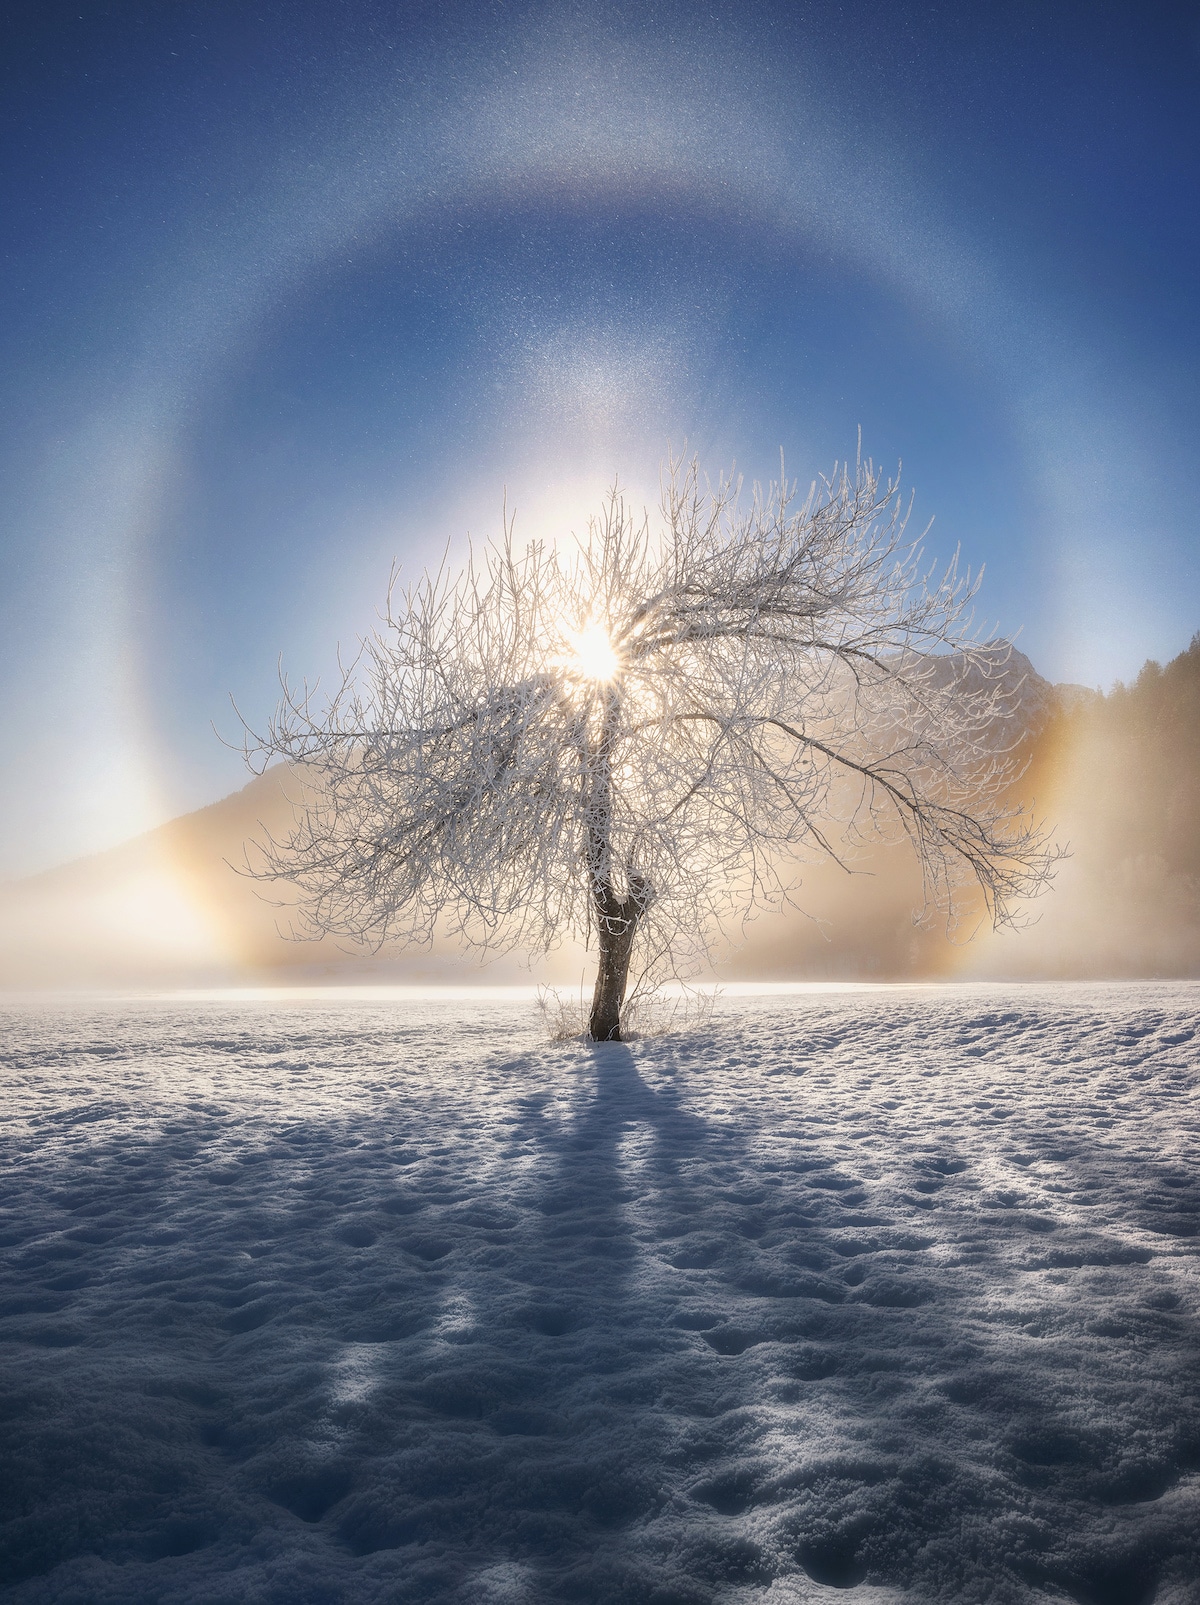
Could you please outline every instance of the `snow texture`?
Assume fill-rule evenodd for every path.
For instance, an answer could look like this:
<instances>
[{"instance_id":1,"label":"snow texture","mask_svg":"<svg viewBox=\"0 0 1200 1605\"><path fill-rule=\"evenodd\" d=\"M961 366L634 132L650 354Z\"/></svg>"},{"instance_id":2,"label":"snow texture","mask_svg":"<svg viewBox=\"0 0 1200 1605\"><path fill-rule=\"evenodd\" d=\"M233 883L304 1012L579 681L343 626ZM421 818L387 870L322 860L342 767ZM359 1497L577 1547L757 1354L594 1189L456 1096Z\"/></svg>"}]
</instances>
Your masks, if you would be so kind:
<instances>
[{"instance_id":1,"label":"snow texture","mask_svg":"<svg viewBox=\"0 0 1200 1605\"><path fill-rule=\"evenodd\" d=\"M1184 1605L1200 1599L1200 1287L1197 1280L1197 986L844 988L725 999L712 1029L622 1045L547 1044L528 998L262 994L3 1006L6 1152L0 1432L0 1573L14 1602L477 1602L618 1601L636 1605L1079 1601L1084 1605Z\"/></svg>"}]
</instances>

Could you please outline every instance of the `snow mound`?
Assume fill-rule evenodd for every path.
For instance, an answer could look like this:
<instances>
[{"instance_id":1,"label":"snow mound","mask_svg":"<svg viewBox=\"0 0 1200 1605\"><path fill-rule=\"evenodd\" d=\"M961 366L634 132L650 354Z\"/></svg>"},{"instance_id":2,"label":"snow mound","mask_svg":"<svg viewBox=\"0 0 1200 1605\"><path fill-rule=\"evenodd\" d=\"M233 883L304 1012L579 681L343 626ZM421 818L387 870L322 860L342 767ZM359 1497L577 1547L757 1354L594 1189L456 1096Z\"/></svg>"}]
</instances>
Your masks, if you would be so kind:
<instances>
[{"instance_id":1,"label":"snow mound","mask_svg":"<svg viewBox=\"0 0 1200 1605\"><path fill-rule=\"evenodd\" d=\"M782 1605L1074 1601L1081 1605L1185 1605L1200 1598L1200 1186L1196 1178L1199 987L1174 985L849 989L727 999L711 1029L624 1045L545 1044L528 999L202 997L4 1006L5 1167L1 1323L0 1573L14 1602L462 1602Z\"/></svg>"}]
</instances>

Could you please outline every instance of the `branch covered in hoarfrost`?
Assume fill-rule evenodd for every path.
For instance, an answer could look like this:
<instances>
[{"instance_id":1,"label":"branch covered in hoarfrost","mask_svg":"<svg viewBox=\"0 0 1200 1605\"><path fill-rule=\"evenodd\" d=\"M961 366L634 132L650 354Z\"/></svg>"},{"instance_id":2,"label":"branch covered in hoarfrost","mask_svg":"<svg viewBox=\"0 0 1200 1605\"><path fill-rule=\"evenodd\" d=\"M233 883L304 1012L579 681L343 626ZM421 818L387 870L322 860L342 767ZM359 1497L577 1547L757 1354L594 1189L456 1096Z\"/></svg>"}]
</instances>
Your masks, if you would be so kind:
<instances>
[{"instance_id":1,"label":"branch covered in hoarfrost","mask_svg":"<svg viewBox=\"0 0 1200 1605\"><path fill-rule=\"evenodd\" d=\"M302 766L310 799L290 838L266 843L263 873L300 887L305 934L336 932L375 946L391 939L428 943L438 926L481 948L548 950L568 935L616 942L624 932L659 969L680 969L736 912L787 897L798 859L851 852L866 836L908 837L922 865L927 906L956 915L964 888L978 886L995 925L1018 923L1020 903L1047 888L1057 854L1044 831L1007 800L1020 769L1003 731L1015 701L1006 643L979 643L970 632L977 581L957 570L924 571L896 485L865 464L816 483L802 502L786 481L741 501L737 483L704 484L693 460L665 471L660 532L634 521L617 488L574 551L515 543L512 525L456 578L443 571L390 601L384 629L369 637L324 704L290 687L251 757Z\"/></svg>"}]
</instances>

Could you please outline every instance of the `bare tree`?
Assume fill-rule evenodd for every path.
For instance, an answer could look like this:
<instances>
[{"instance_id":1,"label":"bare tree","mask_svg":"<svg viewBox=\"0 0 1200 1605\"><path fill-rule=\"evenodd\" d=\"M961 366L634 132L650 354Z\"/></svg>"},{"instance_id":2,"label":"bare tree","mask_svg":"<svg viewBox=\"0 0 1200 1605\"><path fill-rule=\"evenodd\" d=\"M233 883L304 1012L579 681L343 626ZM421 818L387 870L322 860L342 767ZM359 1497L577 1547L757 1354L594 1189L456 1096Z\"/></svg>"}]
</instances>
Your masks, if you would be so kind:
<instances>
[{"instance_id":1,"label":"bare tree","mask_svg":"<svg viewBox=\"0 0 1200 1605\"><path fill-rule=\"evenodd\" d=\"M548 950L570 934L595 943L599 961L589 1025L594 1039L618 1040L633 954L644 976L680 973L732 914L786 898L804 857L851 854L862 837L907 835L923 867L926 907L957 915L964 886L977 888L995 925L1015 923L1017 903L1047 886L1056 854L1044 831L1008 800L1017 768L1002 730L1013 688L1002 672L1006 646L971 639L972 578L923 571L895 485L864 464L816 483L802 503L784 480L742 504L736 483L705 485L694 461L666 472L660 532L634 520L617 489L573 550L516 542L512 525L459 575L427 576L389 611L329 700L290 687L251 758L304 766L309 799L289 839L266 843L264 873L300 887L304 934L340 933L376 947L393 938L427 944L438 927L483 950Z\"/></svg>"}]
</instances>

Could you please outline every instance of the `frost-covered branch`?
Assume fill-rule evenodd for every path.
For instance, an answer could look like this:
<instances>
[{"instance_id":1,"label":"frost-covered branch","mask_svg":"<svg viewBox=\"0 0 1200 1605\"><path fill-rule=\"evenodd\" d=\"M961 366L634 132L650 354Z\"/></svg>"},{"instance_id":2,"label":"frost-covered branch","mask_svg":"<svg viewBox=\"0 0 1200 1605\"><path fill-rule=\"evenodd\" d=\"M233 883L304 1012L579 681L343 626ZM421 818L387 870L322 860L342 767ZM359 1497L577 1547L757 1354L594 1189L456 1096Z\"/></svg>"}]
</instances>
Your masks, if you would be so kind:
<instances>
[{"instance_id":1,"label":"frost-covered branch","mask_svg":"<svg viewBox=\"0 0 1200 1605\"><path fill-rule=\"evenodd\" d=\"M390 601L384 630L370 636L326 703L290 686L253 756L303 766L311 799L290 838L266 844L264 873L299 886L306 933L336 932L370 944L431 941L436 925L481 948L547 950L569 935L597 941L601 953L594 1034L615 1035L633 945L667 969L686 965L737 911L785 898L805 855L845 856L866 836L907 836L922 864L927 904L955 918L965 886L979 888L995 925L1016 923L1022 902L1046 888L1057 853L1044 832L1008 800L1020 769L1004 731L1015 700L1004 643L980 643L970 633L977 582L952 564L942 573L923 568L897 487L866 464L816 483L801 502L786 481L741 501L736 483L703 484L695 462L671 465L664 478L661 530L635 522L616 488L575 550L516 545L512 525L456 578L444 570Z\"/></svg>"}]
</instances>

